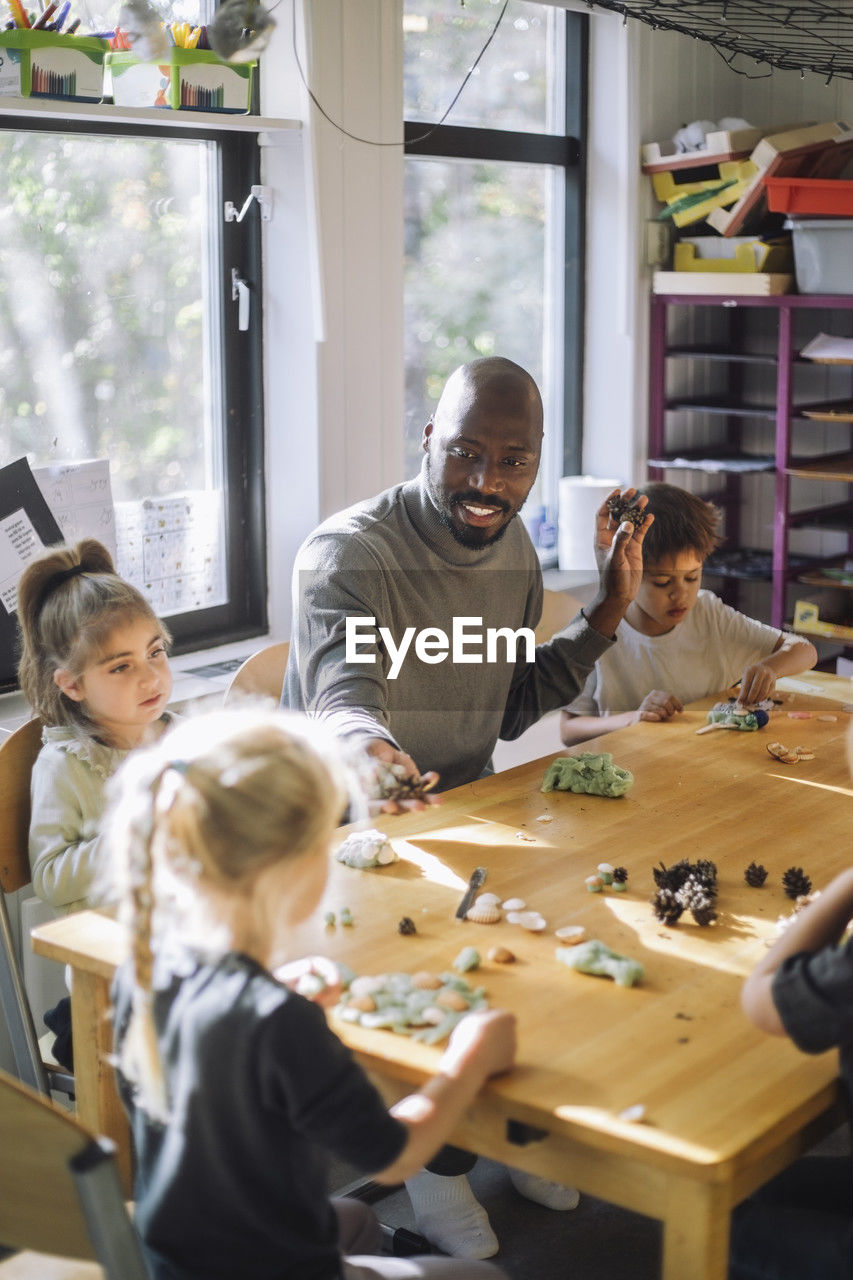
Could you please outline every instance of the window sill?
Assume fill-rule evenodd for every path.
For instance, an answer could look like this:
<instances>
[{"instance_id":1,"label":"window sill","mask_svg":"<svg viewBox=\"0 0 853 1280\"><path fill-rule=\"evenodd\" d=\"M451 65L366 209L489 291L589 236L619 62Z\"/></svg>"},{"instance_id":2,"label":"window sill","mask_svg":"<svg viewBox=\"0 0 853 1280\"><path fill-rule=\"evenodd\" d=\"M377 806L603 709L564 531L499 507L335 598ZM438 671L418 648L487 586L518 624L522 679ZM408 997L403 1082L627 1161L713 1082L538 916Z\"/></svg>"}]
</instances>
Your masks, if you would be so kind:
<instances>
[{"instance_id":1,"label":"window sill","mask_svg":"<svg viewBox=\"0 0 853 1280\"><path fill-rule=\"evenodd\" d=\"M192 129L208 131L269 133L302 130L301 120L267 117L256 115L117 106L109 103L77 102L46 98L0 97L0 120L5 117L27 118L31 120L55 120L60 123L81 122L152 125L177 131Z\"/></svg>"}]
</instances>

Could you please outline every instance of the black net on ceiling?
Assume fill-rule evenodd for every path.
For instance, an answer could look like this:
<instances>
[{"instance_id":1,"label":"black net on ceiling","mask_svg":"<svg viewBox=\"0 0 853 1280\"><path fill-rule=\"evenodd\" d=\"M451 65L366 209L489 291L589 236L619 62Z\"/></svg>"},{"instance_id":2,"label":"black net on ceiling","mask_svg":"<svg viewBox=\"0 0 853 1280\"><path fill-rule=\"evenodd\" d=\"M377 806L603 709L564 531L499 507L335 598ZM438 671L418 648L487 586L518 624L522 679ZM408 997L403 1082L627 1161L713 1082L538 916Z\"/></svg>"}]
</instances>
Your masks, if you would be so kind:
<instances>
[{"instance_id":1,"label":"black net on ceiling","mask_svg":"<svg viewBox=\"0 0 853 1280\"><path fill-rule=\"evenodd\" d=\"M805 0L795 4L789 0L591 0L590 7L612 11L637 19L657 29L674 31L711 43L733 70L752 77L770 74L770 68L816 72L829 80L836 77L853 79L853 1Z\"/></svg>"}]
</instances>

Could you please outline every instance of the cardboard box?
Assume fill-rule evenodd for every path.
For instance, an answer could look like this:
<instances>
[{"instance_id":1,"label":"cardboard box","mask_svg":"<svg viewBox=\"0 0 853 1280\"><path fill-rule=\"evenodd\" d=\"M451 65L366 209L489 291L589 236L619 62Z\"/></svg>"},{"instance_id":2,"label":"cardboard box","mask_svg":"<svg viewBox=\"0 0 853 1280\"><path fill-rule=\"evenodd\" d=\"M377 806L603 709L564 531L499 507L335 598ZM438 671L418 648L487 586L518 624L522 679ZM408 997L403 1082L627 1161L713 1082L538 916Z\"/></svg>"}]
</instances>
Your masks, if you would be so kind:
<instances>
[{"instance_id":1,"label":"cardboard box","mask_svg":"<svg viewBox=\"0 0 853 1280\"><path fill-rule=\"evenodd\" d=\"M680 271L658 271L653 274L653 293L661 294L719 295L734 298L741 296L771 296L784 294L790 291L794 279L791 274L754 272Z\"/></svg>"},{"instance_id":2,"label":"cardboard box","mask_svg":"<svg viewBox=\"0 0 853 1280\"><path fill-rule=\"evenodd\" d=\"M820 619L820 607L817 602L805 600L796 601L793 624L793 629L798 632L828 637L841 640L853 640L853 623L830 622Z\"/></svg>"},{"instance_id":3,"label":"cardboard box","mask_svg":"<svg viewBox=\"0 0 853 1280\"><path fill-rule=\"evenodd\" d=\"M174 47L159 62L144 62L131 52L117 51L106 54L105 67L113 99L116 105L248 114L251 104L252 77L256 62L234 64L223 62L212 51Z\"/></svg>"},{"instance_id":4,"label":"cardboard box","mask_svg":"<svg viewBox=\"0 0 853 1280\"><path fill-rule=\"evenodd\" d=\"M729 209L716 208L706 219L714 229L727 236L735 235L765 212L766 202L765 178L771 176L838 177L853 156L853 128L845 122L829 122L795 129L765 137L757 144L750 157L757 173L738 201Z\"/></svg>"},{"instance_id":5,"label":"cardboard box","mask_svg":"<svg viewBox=\"0 0 853 1280\"><path fill-rule=\"evenodd\" d=\"M0 96L45 97L84 102L100 102L103 98L103 62L108 46L106 41L90 36L78 36L38 30L16 29L0 32Z\"/></svg>"},{"instance_id":6,"label":"cardboard box","mask_svg":"<svg viewBox=\"0 0 853 1280\"><path fill-rule=\"evenodd\" d=\"M702 237L685 237L675 245L673 266L676 271L735 273L765 272L769 273L790 272L793 264L790 240L763 240L758 237L725 238L717 236Z\"/></svg>"}]
</instances>

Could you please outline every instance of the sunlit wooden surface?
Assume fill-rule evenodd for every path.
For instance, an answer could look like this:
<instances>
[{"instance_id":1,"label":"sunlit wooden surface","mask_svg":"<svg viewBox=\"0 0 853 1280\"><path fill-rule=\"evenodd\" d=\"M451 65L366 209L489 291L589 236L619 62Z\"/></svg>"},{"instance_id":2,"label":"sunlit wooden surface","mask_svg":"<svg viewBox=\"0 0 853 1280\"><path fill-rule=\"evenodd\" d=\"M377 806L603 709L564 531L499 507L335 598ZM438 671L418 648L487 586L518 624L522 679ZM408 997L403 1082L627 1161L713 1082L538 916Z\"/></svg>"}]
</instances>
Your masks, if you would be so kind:
<instances>
[{"instance_id":1,"label":"sunlit wooden surface","mask_svg":"<svg viewBox=\"0 0 853 1280\"><path fill-rule=\"evenodd\" d=\"M293 938L293 956L319 952L347 962L357 973L448 968L463 945L474 944L484 956L498 942L517 954L509 967L486 962L472 979L486 986L492 1004L513 1008L519 1020L519 1062L514 1072L489 1084L455 1136L461 1145L663 1220L665 1280L719 1280L726 1275L729 1209L838 1121L835 1054L810 1057L753 1029L739 1009L740 984L791 905L780 885L784 869L802 865L818 889L847 863L853 799L845 750L853 682L812 674L780 683L788 699L763 732L695 734L711 701L693 705L672 725L636 725L577 749L607 750L636 777L632 790L619 800L538 790L548 758L458 789L426 812L382 820L401 861L379 870L357 871L334 863L324 903ZM81 1119L121 1138L121 1124L110 1109L108 1074L98 1062L108 979L124 944L116 924L84 913L42 926L34 934L35 950L73 965L88 993L74 1007L77 1073L91 1075L92 1089L81 1086ZM711 857L719 868L718 924L701 929L689 916L670 929L657 922L650 906L653 864ZM391 1100L436 1067L439 1051L391 1033L335 1024ZM555 927L579 923L615 950L644 962L643 985L629 989L572 972L555 961ZM488 926L455 921L454 913L472 868L488 867L487 888L505 897L520 896L546 916L549 928L537 936L505 922ZM583 881L601 861L624 865L629 872L627 893L588 894ZM815 759L786 766L771 758L764 745L774 739L815 749ZM768 867L768 882L761 890L747 887L742 874L752 858ZM353 927L323 925L324 912L351 910ZM416 936L400 936L396 924L406 914L416 922ZM645 1106L642 1124L619 1119L624 1108ZM809 711L812 719L790 719L788 711Z\"/></svg>"}]
</instances>

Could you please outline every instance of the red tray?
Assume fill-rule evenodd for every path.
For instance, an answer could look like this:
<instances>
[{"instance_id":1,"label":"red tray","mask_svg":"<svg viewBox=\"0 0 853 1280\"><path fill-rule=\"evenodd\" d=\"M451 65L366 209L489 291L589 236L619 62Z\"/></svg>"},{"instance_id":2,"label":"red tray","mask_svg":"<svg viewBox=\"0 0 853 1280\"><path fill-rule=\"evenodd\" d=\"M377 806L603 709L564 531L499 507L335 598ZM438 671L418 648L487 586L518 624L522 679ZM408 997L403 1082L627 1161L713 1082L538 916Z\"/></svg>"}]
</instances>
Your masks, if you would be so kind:
<instances>
[{"instance_id":1,"label":"red tray","mask_svg":"<svg viewBox=\"0 0 853 1280\"><path fill-rule=\"evenodd\" d=\"M812 179L793 177L767 177L765 181L768 207L771 211L795 214L853 216L853 181L833 179Z\"/></svg>"}]
</instances>

